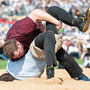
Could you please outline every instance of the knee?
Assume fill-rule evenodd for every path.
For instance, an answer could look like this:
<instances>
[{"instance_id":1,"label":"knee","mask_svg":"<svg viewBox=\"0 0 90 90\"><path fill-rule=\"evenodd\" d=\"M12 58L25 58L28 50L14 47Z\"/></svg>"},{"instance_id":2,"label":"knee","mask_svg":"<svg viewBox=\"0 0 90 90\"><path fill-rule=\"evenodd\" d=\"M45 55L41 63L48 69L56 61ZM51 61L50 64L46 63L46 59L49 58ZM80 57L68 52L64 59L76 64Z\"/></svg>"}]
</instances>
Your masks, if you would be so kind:
<instances>
[{"instance_id":1,"label":"knee","mask_svg":"<svg viewBox=\"0 0 90 90\"><path fill-rule=\"evenodd\" d=\"M50 14L58 7L56 6L52 6L48 8L47 12Z\"/></svg>"},{"instance_id":2,"label":"knee","mask_svg":"<svg viewBox=\"0 0 90 90\"><path fill-rule=\"evenodd\" d=\"M44 38L50 40L51 41L55 41L55 39L54 32L50 31L47 31L45 34Z\"/></svg>"},{"instance_id":3,"label":"knee","mask_svg":"<svg viewBox=\"0 0 90 90\"><path fill-rule=\"evenodd\" d=\"M45 36L50 37L50 36L54 36L54 32L52 31L47 31L45 34Z\"/></svg>"}]
</instances>

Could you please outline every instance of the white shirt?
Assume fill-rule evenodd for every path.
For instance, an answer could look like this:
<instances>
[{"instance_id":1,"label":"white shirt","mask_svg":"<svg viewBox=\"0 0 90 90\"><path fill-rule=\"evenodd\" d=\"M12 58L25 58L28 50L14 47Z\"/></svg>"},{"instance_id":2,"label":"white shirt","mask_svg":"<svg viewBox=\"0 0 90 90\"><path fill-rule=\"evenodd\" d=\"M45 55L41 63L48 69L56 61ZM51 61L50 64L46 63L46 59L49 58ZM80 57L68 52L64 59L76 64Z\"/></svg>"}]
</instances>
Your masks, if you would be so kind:
<instances>
[{"instance_id":1,"label":"white shirt","mask_svg":"<svg viewBox=\"0 0 90 90\"><path fill-rule=\"evenodd\" d=\"M7 65L7 70L11 75L17 79L23 80L29 78L36 77L40 77L44 70L46 61L44 60L45 61L41 61L32 56L31 52L29 51L31 50L29 50L24 57L23 56L20 60L16 61L13 62L13 60L12 62L10 58Z\"/></svg>"}]
</instances>

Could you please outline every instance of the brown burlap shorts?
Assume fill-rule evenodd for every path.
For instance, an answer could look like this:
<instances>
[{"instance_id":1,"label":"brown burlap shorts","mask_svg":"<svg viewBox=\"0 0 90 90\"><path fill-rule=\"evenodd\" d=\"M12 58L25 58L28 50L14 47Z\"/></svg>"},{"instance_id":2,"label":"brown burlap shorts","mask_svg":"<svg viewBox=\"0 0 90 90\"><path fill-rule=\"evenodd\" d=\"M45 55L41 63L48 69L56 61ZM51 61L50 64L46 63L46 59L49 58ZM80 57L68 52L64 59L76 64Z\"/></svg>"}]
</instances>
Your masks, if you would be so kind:
<instances>
[{"instance_id":1,"label":"brown burlap shorts","mask_svg":"<svg viewBox=\"0 0 90 90\"><path fill-rule=\"evenodd\" d=\"M45 60L45 57L44 50L41 49L36 46L35 45L35 40L33 40L33 41L30 46L30 48L29 46L30 51L34 57L40 60ZM61 48L63 43L62 36L57 34L55 34L55 38L56 42L55 47L55 53L57 53L57 51Z\"/></svg>"}]
</instances>

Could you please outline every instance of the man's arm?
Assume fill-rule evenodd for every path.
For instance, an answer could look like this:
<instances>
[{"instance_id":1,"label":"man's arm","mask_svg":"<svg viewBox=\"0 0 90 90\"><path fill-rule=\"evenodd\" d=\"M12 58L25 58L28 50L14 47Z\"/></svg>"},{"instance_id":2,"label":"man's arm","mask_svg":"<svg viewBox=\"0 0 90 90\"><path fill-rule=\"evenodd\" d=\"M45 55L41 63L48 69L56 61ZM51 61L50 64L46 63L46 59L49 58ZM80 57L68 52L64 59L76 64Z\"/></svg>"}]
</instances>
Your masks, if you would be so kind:
<instances>
[{"instance_id":1,"label":"man's arm","mask_svg":"<svg viewBox=\"0 0 90 90\"><path fill-rule=\"evenodd\" d=\"M51 15L44 11L37 9L35 9L35 10L31 12L28 16L29 17L35 22L39 21L38 20L42 21L46 21L56 25L56 28L59 30L62 26L61 22L59 21L55 18L51 16Z\"/></svg>"}]
</instances>

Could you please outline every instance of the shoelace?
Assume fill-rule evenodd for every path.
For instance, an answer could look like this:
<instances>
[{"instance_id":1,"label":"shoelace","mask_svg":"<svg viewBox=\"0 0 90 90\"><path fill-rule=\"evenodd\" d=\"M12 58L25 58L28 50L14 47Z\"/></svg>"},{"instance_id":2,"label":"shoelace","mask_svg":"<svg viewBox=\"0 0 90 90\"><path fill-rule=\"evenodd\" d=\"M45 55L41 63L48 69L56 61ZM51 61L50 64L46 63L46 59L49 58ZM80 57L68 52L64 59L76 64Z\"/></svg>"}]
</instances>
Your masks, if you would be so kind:
<instances>
[{"instance_id":1,"label":"shoelace","mask_svg":"<svg viewBox=\"0 0 90 90\"><path fill-rule=\"evenodd\" d=\"M85 14L80 18L84 21L83 22L87 19L87 15Z\"/></svg>"}]
</instances>

